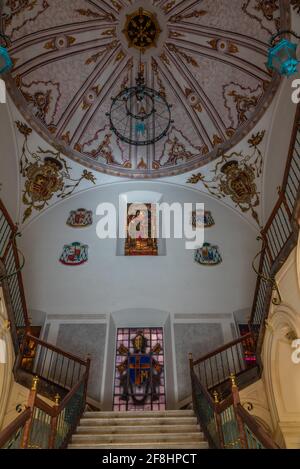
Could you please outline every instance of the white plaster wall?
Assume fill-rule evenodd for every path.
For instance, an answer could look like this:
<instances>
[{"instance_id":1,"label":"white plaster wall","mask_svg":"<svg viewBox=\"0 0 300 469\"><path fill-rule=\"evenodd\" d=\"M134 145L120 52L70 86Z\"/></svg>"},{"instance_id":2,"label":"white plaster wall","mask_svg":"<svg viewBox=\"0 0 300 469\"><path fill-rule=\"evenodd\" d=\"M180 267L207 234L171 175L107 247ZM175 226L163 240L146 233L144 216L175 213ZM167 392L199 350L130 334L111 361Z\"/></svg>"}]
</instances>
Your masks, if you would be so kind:
<instances>
[{"instance_id":1,"label":"white plaster wall","mask_svg":"<svg viewBox=\"0 0 300 469\"><path fill-rule=\"evenodd\" d=\"M251 268L251 261L258 249L255 230L235 212L223 205L195 191L164 183L131 182L110 185L85 192L71 198L52 208L38 218L26 228L21 239L20 245L27 259L24 274L26 297L30 309L44 311L48 314L65 314L106 313L127 309L151 308L179 314L225 314L250 306L253 298L255 276ZM206 230L206 241L219 244L223 259L223 264L213 267L202 267L193 261L193 251L186 250L184 240L167 240L166 246L167 255L162 257L136 257L132 258L116 256L116 240L99 240L96 235L96 225L87 229L75 230L66 226L66 220L70 210L82 207L95 211L99 202L111 202L117 204L119 194L132 190L151 190L163 194L163 202L204 202L207 209L211 210L216 222L216 226ZM80 241L89 245L89 261L85 265L73 267L65 267L58 261L63 245L76 241Z\"/></svg>"}]
</instances>

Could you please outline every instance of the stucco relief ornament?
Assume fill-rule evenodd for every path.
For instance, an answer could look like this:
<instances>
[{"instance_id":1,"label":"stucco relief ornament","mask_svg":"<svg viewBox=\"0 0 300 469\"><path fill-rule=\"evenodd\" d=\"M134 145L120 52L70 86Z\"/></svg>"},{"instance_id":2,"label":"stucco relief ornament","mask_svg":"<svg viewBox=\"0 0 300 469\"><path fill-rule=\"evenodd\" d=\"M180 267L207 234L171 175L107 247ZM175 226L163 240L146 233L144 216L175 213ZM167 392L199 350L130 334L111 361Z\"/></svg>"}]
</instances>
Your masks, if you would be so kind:
<instances>
[{"instance_id":1,"label":"stucco relief ornament","mask_svg":"<svg viewBox=\"0 0 300 469\"><path fill-rule=\"evenodd\" d=\"M291 4L294 10L299 14L300 14L300 0L291 0Z\"/></svg>"},{"instance_id":2,"label":"stucco relief ornament","mask_svg":"<svg viewBox=\"0 0 300 469\"><path fill-rule=\"evenodd\" d=\"M22 200L24 205L27 206L23 216L23 223L32 215L33 210L41 211L47 206L54 196L62 199L72 194L79 185L83 179L95 184L95 176L90 172L84 170L78 179L71 178L71 167L68 166L66 161L61 155L60 151L44 150L39 147L35 152L31 151L28 145L28 141L29 137L32 133L32 129L24 123L17 121L16 123L18 130L24 137L20 162L20 171L25 181Z\"/></svg>"},{"instance_id":3,"label":"stucco relief ornament","mask_svg":"<svg viewBox=\"0 0 300 469\"><path fill-rule=\"evenodd\" d=\"M258 147L264 138L265 131L261 131L254 135L248 140L249 148L253 148L253 152L245 156L243 151L238 153L234 152L228 155L223 154L212 172L216 175L210 179L201 173L193 175L186 183L195 184L201 181L209 193L220 199L228 196L243 212L251 211L252 216L259 226L260 225L258 213L256 209L260 203L260 198L255 179L260 177L262 172L262 155L261 151Z\"/></svg>"}]
</instances>

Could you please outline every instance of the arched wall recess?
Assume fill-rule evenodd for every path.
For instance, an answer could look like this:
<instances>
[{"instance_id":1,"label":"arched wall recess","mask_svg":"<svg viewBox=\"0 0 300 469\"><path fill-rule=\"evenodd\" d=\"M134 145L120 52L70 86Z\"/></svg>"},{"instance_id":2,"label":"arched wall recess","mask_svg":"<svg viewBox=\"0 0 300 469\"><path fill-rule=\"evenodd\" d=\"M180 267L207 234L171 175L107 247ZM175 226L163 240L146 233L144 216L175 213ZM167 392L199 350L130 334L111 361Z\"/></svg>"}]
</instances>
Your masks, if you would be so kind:
<instances>
[{"instance_id":1,"label":"arched wall recess","mask_svg":"<svg viewBox=\"0 0 300 469\"><path fill-rule=\"evenodd\" d=\"M266 390L272 421L277 434L282 435L287 447L292 447L290 442L291 426L300 428L300 397L299 393L300 371L300 364L293 363L292 358L292 354L294 350L291 345L291 341L287 336L292 330L298 338L300 335L300 323L299 314L287 304L282 304L281 306L276 307L267 323L267 328L264 343L263 353L264 375Z\"/></svg>"},{"instance_id":2,"label":"arched wall recess","mask_svg":"<svg viewBox=\"0 0 300 469\"><path fill-rule=\"evenodd\" d=\"M2 427L9 399L12 382L12 370L14 358L14 354L9 329L7 317L3 297L2 290L0 287L0 340L4 342L4 352L3 356L5 363L0 363L0 430Z\"/></svg>"}]
</instances>

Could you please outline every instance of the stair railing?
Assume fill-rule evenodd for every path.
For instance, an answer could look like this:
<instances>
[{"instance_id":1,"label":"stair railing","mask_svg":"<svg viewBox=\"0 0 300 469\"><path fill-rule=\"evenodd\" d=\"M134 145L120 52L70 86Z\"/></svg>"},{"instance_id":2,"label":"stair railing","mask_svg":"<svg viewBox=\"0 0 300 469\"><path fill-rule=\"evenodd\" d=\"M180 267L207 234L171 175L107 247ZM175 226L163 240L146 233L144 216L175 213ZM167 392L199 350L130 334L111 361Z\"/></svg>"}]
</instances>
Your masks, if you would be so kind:
<instances>
[{"instance_id":1,"label":"stair railing","mask_svg":"<svg viewBox=\"0 0 300 469\"><path fill-rule=\"evenodd\" d=\"M16 243L16 237L18 234L18 228L13 222L1 199L0 200L0 283L3 289L8 315L11 325L11 330L14 347L17 353L20 342L25 331L29 328L30 324L26 302L25 298L24 289L21 272L22 265L20 265L19 254Z\"/></svg>"},{"instance_id":2,"label":"stair railing","mask_svg":"<svg viewBox=\"0 0 300 469\"><path fill-rule=\"evenodd\" d=\"M220 429L212 424L217 419L226 419L230 422L236 421L239 425L239 431L244 435L241 441L247 441L247 447L267 447L274 444L268 436L263 434L266 440L261 437L263 430L245 409L242 410L240 406L236 404L234 416L230 402L223 399L230 399L230 375L234 373L240 387L245 387L260 376L262 370L260 354L265 332L265 322L269 312L271 301L275 304L282 300L275 280L275 276L297 243L299 233L300 217L300 106L298 104L282 186L279 190L279 198L264 228L261 233L262 247L253 304L249 322L250 334L245 335L227 344L196 360L190 355L190 363L194 408L198 415L199 422L206 433L210 443L217 441L217 447L227 447L229 444L225 437L226 431L222 433L222 438L216 439L216 435L220 435ZM226 408L226 413L222 416L213 398L215 392L220 393L223 400L221 406ZM227 426L233 434L237 433L236 428L232 423ZM207 404L208 414L205 414L203 401ZM234 437L230 436L231 445L234 445ZM209 428L213 428L211 437Z\"/></svg>"},{"instance_id":3,"label":"stair railing","mask_svg":"<svg viewBox=\"0 0 300 469\"><path fill-rule=\"evenodd\" d=\"M206 438L209 444L210 448L227 449L279 449L276 445L265 431L247 411L241 406L239 392L235 375L231 374L226 387L230 389L230 394L224 399L220 400L220 394L215 390L212 396L205 386L199 379L194 370L192 363L192 357L190 357L190 369L191 377L193 406L197 419Z\"/></svg>"},{"instance_id":4,"label":"stair railing","mask_svg":"<svg viewBox=\"0 0 300 469\"><path fill-rule=\"evenodd\" d=\"M38 396L40 380L37 376L33 378L32 385L29 396L26 410L11 424L7 427L4 431L0 432L0 448L5 449L61 449L66 448L72 435L76 428L85 409L88 379L89 373L89 366L86 371L60 402L60 394L54 397L54 405L52 406Z\"/></svg>"},{"instance_id":5,"label":"stair railing","mask_svg":"<svg viewBox=\"0 0 300 469\"><path fill-rule=\"evenodd\" d=\"M249 374L255 375L257 368L257 364L255 350L255 336L251 333L248 334L220 347L212 352L207 354L199 359L194 360L190 354L190 365L199 381L212 396L214 390L218 390L224 396L228 394L228 381L232 372L236 377L241 377L247 370Z\"/></svg>"},{"instance_id":6,"label":"stair railing","mask_svg":"<svg viewBox=\"0 0 300 469\"><path fill-rule=\"evenodd\" d=\"M29 421L31 414L30 408L26 408L19 416L2 431L0 433L0 449L20 449L23 437L24 429L27 421Z\"/></svg>"},{"instance_id":7,"label":"stair railing","mask_svg":"<svg viewBox=\"0 0 300 469\"><path fill-rule=\"evenodd\" d=\"M279 198L264 228L261 233L261 237L263 245L260 258L259 273L257 280L249 325L257 336L258 356L261 349L265 330L265 320L267 317L275 286L264 280L266 278L274 280L276 274L285 261L297 242L299 230L299 224L296 220L298 216L297 211L299 198L300 194L299 190L300 178L300 105L298 105L295 118L284 176L281 188L279 190ZM278 299L281 300L279 293Z\"/></svg>"},{"instance_id":8,"label":"stair railing","mask_svg":"<svg viewBox=\"0 0 300 469\"><path fill-rule=\"evenodd\" d=\"M85 360L77 356L33 336L26 334L23 339L14 367L14 372L16 380L24 386L29 387L33 376L39 377L39 390L41 394L51 399L57 393L62 397L79 382L89 369L90 365L90 357Z\"/></svg>"}]
</instances>

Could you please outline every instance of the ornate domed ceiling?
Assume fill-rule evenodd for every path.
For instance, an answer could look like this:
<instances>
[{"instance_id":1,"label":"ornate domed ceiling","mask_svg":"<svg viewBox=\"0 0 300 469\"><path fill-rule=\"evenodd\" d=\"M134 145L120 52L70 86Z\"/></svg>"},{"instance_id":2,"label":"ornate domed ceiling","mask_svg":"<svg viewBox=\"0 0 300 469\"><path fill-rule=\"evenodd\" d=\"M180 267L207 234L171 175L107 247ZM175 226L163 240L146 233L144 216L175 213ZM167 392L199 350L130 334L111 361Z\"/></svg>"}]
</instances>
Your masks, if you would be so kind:
<instances>
[{"instance_id":1,"label":"ornate domed ceiling","mask_svg":"<svg viewBox=\"0 0 300 469\"><path fill-rule=\"evenodd\" d=\"M139 178L153 178L186 172L208 163L240 141L256 123L269 104L279 84L279 77L270 75L265 67L269 36L280 27L285 29L289 22L289 2L285 0L262 1L258 0L151 0L143 1L123 0L21 0L5 0L1 27L11 40L10 52L14 65L11 76L7 77L8 88L18 107L32 127L44 138L71 158L96 170L116 175ZM111 129L108 115L112 101L122 90L134 85L139 66L139 47L143 48L142 56L146 85L154 89L171 104L172 122L165 137L157 142L144 147L128 145L118 138ZM134 19L142 7L147 14L139 25Z\"/></svg>"}]
</instances>

